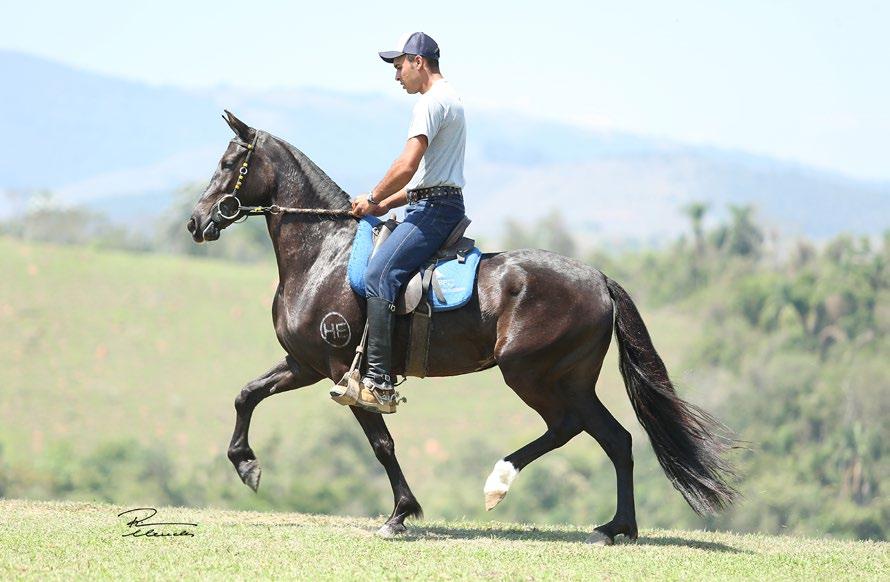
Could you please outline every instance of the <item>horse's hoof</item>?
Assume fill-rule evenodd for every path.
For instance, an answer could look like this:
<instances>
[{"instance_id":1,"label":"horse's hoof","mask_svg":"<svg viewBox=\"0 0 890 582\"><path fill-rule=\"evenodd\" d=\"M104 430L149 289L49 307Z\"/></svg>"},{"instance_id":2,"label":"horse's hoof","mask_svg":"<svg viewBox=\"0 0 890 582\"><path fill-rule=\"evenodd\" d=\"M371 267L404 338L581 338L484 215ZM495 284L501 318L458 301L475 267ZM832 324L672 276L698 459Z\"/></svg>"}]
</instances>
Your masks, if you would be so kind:
<instances>
[{"instance_id":1,"label":"horse's hoof","mask_svg":"<svg viewBox=\"0 0 890 582\"><path fill-rule=\"evenodd\" d=\"M390 524L386 523L376 533L377 536L384 539L393 539L403 534L407 531L407 527L403 524Z\"/></svg>"},{"instance_id":2,"label":"horse's hoof","mask_svg":"<svg viewBox=\"0 0 890 582\"><path fill-rule=\"evenodd\" d=\"M613 545L613 539L606 534L598 530L594 530L584 543L599 546L604 546Z\"/></svg>"},{"instance_id":3,"label":"horse's hoof","mask_svg":"<svg viewBox=\"0 0 890 582\"><path fill-rule=\"evenodd\" d=\"M485 497L485 507L486 511L490 511L503 500L506 495L506 491L492 491L490 492L486 492Z\"/></svg>"},{"instance_id":4,"label":"horse's hoof","mask_svg":"<svg viewBox=\"0 0 890 582\"><path fill-rule=\"evenodd\" d=\"M492 509L506 496L511 484L518 474L518 471L512 463L502 459L496 463L491 473L486 480L483 490L485 497L485 507L488 512Z\"/></svg>"},{"instance_id":5,"label":"horse's hoof","mask_svg":"<svg viewBox=\"0 0 890 582\"><path fill-rule=\"evenodd\" d=\"M257 459L240 462L238 468L238 472L243 482L255 492L257 492L262 472Z\"/></svg>"}]
</instances>

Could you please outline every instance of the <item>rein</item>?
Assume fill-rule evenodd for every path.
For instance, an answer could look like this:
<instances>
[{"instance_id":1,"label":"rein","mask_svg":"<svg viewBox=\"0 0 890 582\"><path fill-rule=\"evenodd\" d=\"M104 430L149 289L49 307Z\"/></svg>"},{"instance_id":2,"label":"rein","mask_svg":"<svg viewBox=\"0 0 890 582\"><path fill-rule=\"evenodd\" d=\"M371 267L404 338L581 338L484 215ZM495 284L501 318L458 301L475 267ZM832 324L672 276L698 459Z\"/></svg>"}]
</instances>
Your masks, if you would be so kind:
<instances>
[{"instance_id":1,"label":"rein","mask_svg":"<svg viewBox=\"0 0 890 582\"><path fill-rule=\"evenodd\" d=\"M356 218L350 210L342 210L319 208L305 208L283 207L278 205L262 206L243 206L238 198L233 194L227 194L218 201L214 209L214 215L225 220L233 220L240 216L245 219L250 216L289 214L298 214L322 216L333 218Z\"/></svg>"},{"instance_id":2,"label":"rein","mask_svg":"<svg viewBox=\"0 0 890 582\"><path fill-rule=\"evenodd\" d=\"M235 143L247 149L247 155L239 170L239 175L232 193L222 196L214 206L211 216L211 220L219 225L223 220L240 221L236 220L239 216L244 219L250 216L289 214L300 214L326 217L331 219L340 218L350 218L359 219L349 210L342 210L319 208L303 208L283 207L278 205L262 206L243 206L237 195L248 172L250 158L256 147L257 142L260 132L256 132L253 142L249 144L239 141Z\"/></svg>"}]
</instances>

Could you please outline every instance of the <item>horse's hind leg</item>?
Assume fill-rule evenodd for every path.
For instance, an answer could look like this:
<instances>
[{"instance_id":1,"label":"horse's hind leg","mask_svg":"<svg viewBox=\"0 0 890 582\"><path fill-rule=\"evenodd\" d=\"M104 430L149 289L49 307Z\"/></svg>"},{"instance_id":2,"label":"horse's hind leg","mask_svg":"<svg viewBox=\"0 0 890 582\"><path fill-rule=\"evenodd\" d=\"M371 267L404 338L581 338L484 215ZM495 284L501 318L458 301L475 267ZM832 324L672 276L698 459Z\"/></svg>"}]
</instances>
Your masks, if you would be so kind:
<instances>
[{"instance_id":1,"label":"horse's hind leg","mask_svg":"<svg viewBox=\"0 0 890 582\"><path fill-rule=\"evenodd\" d=\"M356 407L350 407L362 428L372 447L377 458L384 467L388 476L393 491L394 501L394 508L392 514L382 527L378 530L377 534L382 537L389 538L394 537L406 531L404 520L408 517L423 517L422 509L409 487L395 455L395 448L394 441L386 426L385 422L380 414L369 412Z\"/></svg>"},{"instance_id":2,"label":"horse's hind leg","mask_svg":"<svg viewBox=\"0 0 890 582\"><path fill-rule=\"evenodd\" d=\"M629 539L636 540L638 533L635 512L633 486L633 472L632 439L630 433L621 425L600 401L589 384L573 395L575 407L581 414L585 431L596 439L614 465L617 481L617 507L615 515L611 521L596 528L586 542L604 545L612 544L616 535L623 534Z\"/></svg>"},{"instance_id":3,"label":"horse's hind leg","mask_svg":"<svg viewBox=\"0 0 890 582\"><path fill-rule=\"evenodd\" d=\"M491 510L505 497L513 480L524 467L545 454L564 445L582 430L580 420L573 413L560 411L557 415L542 416L547 424L547 430L542 436L500 460L496 463L492 472L486 481L484 488L486 510Z\"/></svg>"},{"instance_id":4,"label":"horse's hind leg","mask_svg":"<svg viewBox=\"0 0 890 582\"><path fill-rule=\"evenodd\" d=\"M587 363L566 372L559 380L548 383L542 380L555 375L554 370L536 370L527 365L501 365L505 380L524 401L541 415L548 427L547 433L497 463L485 486L486 507L490 509L505 496L511 483L521 469L542 455L563 445L583 429L598 441L614 465L617 478L618 497L616 514L610 522L596 528L587 541L591 543L610 544L619 533L633 540L638 536L633 497L633 464L630 433L624 429L599 400L593 390L602 365L604 349Z\"/></svg>"},{"instance_id":5,"label":"horse's hind leg","mask_svg":"<svg viewBox=\"0 0 890 582\"><path fill-rule=\"evenodd\" d=\"M241 480L255 492L258 487L262 471L248 440L248 434L251 417L254 409L262 400L272 395L310 385L320 380L323 376L301 365L288 356L267 372L246 385L235 399L236 421L232 438L228 450L228 457L235 467Z\"/></svg>"},{"instance_id":6,"label":"horse's hind leg","mask_svg":"<svg viewBox=\"0 0 890 582\"><path fill-rule=\"evenodd\" d=\"M541 370L535 370L523 360L510 361L505 356L499 364L505 381L525 403L537 412L545 422L547 429L544 434L530 443L503 458L496 463L484 486L485 504L486 510L491 510L505 497L514 479L523 468L546 453L563 446L583 429L581 418L556 395L553 381L546 381L547 374Z\"/></svg>"}]
</instances>

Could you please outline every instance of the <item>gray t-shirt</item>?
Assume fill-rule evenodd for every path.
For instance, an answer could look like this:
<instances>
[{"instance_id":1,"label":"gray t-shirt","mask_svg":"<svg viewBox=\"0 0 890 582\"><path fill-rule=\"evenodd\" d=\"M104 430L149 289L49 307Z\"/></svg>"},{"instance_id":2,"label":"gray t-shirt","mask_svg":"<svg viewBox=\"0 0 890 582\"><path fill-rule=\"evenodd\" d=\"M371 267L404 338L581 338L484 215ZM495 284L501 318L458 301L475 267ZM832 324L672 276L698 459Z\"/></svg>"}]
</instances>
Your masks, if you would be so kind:
<instances>
[{"instance_id":1,"label":"gray t-shirt","mask_svg":"<svg viewBox=\"0 0 890 582\"><path fill-rule=\"evenodd\" d=\"M463 188L465 184L463 172L466 137L466 128L463 105L459 96L450 84L444 78L435 82L429 90L420 97L413 110L408 139L424 134L428 140L428 146L416 172L406 187L410 190L438 186L450 186Z\"/></svg>"}]
</instances>

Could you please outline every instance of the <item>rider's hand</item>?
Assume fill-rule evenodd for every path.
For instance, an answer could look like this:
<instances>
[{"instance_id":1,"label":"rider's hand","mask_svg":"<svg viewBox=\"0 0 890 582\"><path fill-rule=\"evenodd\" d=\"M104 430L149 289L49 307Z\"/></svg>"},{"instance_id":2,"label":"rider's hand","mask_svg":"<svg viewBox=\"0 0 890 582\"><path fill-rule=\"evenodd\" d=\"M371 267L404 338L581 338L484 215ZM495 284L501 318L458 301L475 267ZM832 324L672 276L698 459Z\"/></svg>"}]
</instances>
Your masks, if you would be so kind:
<instances>
[{"instance_id":1,"label":"rider's hand","mask_svg":"<svg viewBox=\"0 0 890 582\"><path fill-rule=\"evenodd\" d=\"M355 216L360 217L369 214L375 216L380 216L386 213L386 209L382 203L372 204L367 200L367 195L361 195L352 201L352 212Z\"/></svg>"}]
</instances>

